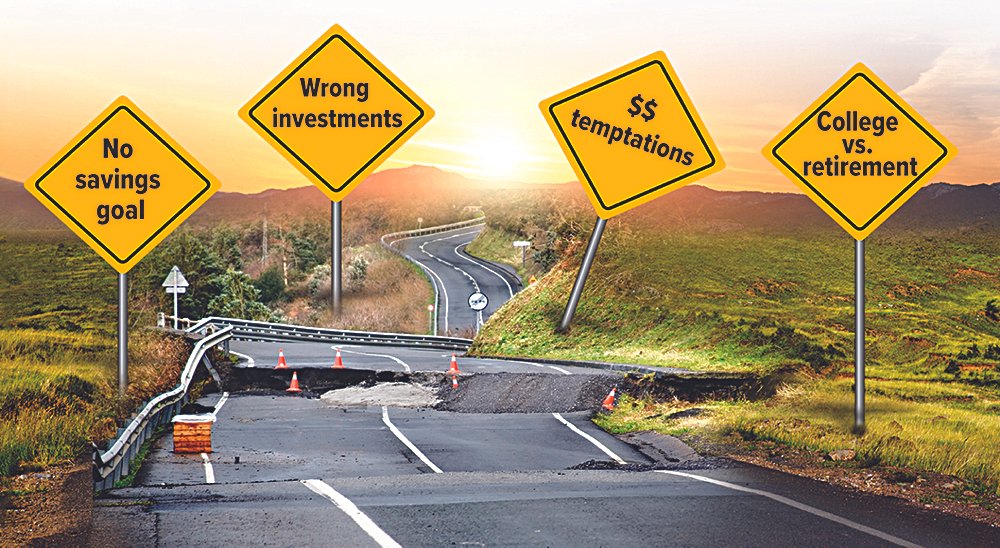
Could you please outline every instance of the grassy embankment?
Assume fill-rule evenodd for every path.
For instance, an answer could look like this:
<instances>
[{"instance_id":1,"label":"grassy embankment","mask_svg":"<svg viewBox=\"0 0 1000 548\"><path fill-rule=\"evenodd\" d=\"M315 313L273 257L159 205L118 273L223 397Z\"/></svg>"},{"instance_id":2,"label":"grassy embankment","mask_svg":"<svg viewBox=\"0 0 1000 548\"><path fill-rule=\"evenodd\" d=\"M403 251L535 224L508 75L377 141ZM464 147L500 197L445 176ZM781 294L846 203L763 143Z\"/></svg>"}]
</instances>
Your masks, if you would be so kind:
<instances>
[{"instance_id":1,"label":"grassy embankment","mask_svg":"<svg viewBox=\"0 0 1000 548\"><path fill-rule=\"evenodd\" d=\"M131 339L130 392L124 399L116 394L114 331L114 273L84 245L61 237L32 235L26 240L0 240L0 373L0 477L70 461L86 451L87 441L105 439L114 433L115 421L125 417L139 402L177 382L177 364L186 352L182 344L166 341L149 333L134 331Z\"/></svg>"},{"instance_id":2,"label":"grassy embankment","mask_svg":"<svg viewBox=\"0 0 1000 548\"><path fill-rule=\"evenodd\" d=\"M564 262L492 317L472 349L477 353L617 361L715 371L749 371L764 374L786 367L799 371L797 381L766 402L700 402L709 413L687 418L666 418L684 405L630 401L600 423L614 432L649 429L696 437L707 434L717 439L736 434L747 440L766 440L812 450L857 449L860 462L906 466L956 475L996 490L1000 476L1000 369L996 360L958 356L975 343L979 349L1000 343L1000 323L984 312L986 301L1000 298L1000 238L993 229L971 229L926 233L884 230L868 240L867 322L869 429L865 437L852 436L853 242L833 228L788 236L747 230L722 232L659 231L611 223L569 336L553 333L579 263Z\"/></svg>"}]
</instances>

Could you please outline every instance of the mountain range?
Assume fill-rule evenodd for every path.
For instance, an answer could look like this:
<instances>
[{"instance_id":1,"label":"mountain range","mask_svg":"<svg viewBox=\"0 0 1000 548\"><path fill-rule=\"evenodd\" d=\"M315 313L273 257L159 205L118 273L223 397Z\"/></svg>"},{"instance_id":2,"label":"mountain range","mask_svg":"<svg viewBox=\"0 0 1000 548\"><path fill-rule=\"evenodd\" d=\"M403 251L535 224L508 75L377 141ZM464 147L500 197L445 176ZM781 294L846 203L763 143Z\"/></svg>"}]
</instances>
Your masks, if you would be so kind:
<instances>
[{"instance_id":1,"label":"mountain range","mask_svg":"<svg viewBox=\"0 0 1000 548\"><path fill-rule=\"evenodd\" d=\"M824 213L802 194L747 191L719 191L691 184L628 214L643 219L658 219L683 222L735 223L742 226L793 227L829 221ZM399 202L431 208L445 195L451 203L477 204L484 196L499 193L531 193L555 195L578 204L583 200L583 193L577 184L540 185L511 182L500 183L479 181L454 173L427 166L413 166L405 168L384 170L370 176L355 189L345 201L345 212L354 204L370 201L388 203ZM917 227L961 226L1000 223L1000 183L969 185L934 183L923 188L895 214L888 224ZM329 214L329 200L312 185L282 190L273 189L251 194L219 191L187 221L193 225L208 225L220 222L241 222L266 216L271 219ZM0 232L62 229L62 224L27 192L19 182L0 178Z\"/></svg>"}]
</instances>

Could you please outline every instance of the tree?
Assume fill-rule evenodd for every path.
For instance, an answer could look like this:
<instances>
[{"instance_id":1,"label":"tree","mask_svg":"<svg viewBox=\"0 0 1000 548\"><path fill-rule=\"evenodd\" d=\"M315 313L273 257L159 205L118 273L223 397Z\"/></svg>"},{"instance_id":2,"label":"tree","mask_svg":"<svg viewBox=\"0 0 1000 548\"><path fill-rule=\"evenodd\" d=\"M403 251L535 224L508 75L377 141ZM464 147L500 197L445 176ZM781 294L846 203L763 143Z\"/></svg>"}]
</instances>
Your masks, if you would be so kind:
<instances>
[{"instance_id":1,"label":"tree","mask_svg":"<svg viewBox=\"0 0 1000 548\"><path fill-rule=\"evenodd\" d=\"M278 267L273 267L264 271L260 276L253 284L259 292L259 300L264 303L271 305L283 297L285 287L282 272Z\"/></svg>"},{"instance_id":2,"label":"tree","mask_svg":"<svg viewBox=\"0 0 1000 548\"><path fill-rule=\"evenodd\" d=\"M242 319L267 321L273 319L274 315L270 309L259 300L260 294L250 277L241 271L230 269L216 278L215 283L222 291L208 303L208 310L210 315L222 316Z\"/></svg>"},{"instance_id":3,"label":"tree","mask_svg":"<svg viewBox=\"0 0 1000 548\"><path fill-rule=\"evenodd\" d=\"M369 263L368 259L363 255L358 255L352 259L347 269L347 290L354 292L359 292L363 290L364 285L367 275Z\"/></svg>"}]
</instances>

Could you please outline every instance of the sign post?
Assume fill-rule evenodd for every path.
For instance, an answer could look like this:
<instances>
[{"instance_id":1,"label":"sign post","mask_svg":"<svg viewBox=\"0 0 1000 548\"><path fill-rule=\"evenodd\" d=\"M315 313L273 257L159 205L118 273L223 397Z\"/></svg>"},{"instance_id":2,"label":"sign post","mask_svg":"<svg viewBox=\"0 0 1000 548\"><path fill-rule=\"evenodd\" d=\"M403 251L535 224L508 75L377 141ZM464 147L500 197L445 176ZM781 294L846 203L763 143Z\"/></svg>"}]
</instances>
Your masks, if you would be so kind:
<instances>
[{"instance_id":1,"label":"sign post","mask_svg":"<svg viewBox=\"0 0 1000 548\"><path fill-rule=\"evenodd\" d=\"M811 199L855 239L855 414L854 429L858 434L865 432L865 239L955 155L955 148L909 105L867 67L860 63L853 67L769 143L763 150L765 157L796 184Z\"/></svg>"},{"instance_id":2,"label":"sign post","mask_svg":"<svg viewBox=\"0 0 1000 548\"><path fill-rule=\"evenodd\" d=\"M523 241L519 240L512 243L515 248L521 248L522 260L522 269L524 269L526 264L526 251L531 245L531 241Z\"/></svg>"},{"instance_id":3,"label":"sign post","mask_svg":"<svg viewBox=\"0 0 1000 548\"><path fill-rule=\"evenodd\" d=\"M128 273L136 264L210 197L219 187L218 181L131 101L123 95L112 103L25 183L25 188L118 272L118 363L119 391L124 394L128 383L128 307Z\"/></svg>"},{"instance_id":4,"label":"sign post","mask_svg":"<svg viewBox=\"0 0 1000 548\"><path fill-rule=\"evenodd\" d=\"M342 201L356 185L375 169L433 116L433 111L411 90L341 27L336 24L309 47L273 79L240 110L239 115L247 124L331 199L331 306L335 316L341 313L342 263Z\"/></svg>"},{"instance_id":5,"label":"sign post","mask_svg":"<svg viewBox=\"0 0 1000 548\"><path fill-rule=\"evenodd\" d=\"M185 293L189 283L176 265L170 271L162 284L167 293L173 293L173 328L177 331L179 314L178 307L178 294Z\"/></svg>"},{"instance_id":6,"label":"sign post","mask_svg":"<svg viewBox=\"0 0 1000 548\"><path fill-rule=\"evenodd\" d=\"M478 291L470 295L468 302L470 308L477 313L477 321L476 328L477 334L483 323L482 311L488 306L489 302L488 297L481 292Z\"/></svg>"},{"instance_id":7,"label":"sign post","mask_svg":"<svg viewBox=\"0 0 1000 548\"><path fill-rule=\"evenodd\" d=\"M664 52L656 52L543 101L540 107L549 126L578 177L598 216L558 331L568 332L608 219L724 168L724 162Z\"/></svg>"}]
</instances>

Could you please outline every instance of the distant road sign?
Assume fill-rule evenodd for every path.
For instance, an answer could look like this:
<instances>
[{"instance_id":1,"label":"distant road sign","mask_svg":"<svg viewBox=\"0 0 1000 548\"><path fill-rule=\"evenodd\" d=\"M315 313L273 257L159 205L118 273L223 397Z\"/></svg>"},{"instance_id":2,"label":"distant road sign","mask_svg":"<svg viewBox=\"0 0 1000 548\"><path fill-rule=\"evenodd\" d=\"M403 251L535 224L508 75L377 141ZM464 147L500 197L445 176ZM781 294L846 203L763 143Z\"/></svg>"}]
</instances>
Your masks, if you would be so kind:
<instances>
[{"instance_id":1,"label":"distant road sign","mask_svg":"<svg viewBox=\"0 0 1000 548\"><path fill-rule=\"evenodd\" d=\"M530 241L514 241L513 244L514 247L529 247L532 245Z\"/></svg>"},{"instance_id":2,"label":"distant road sign","mask_svg":"<svg viewBox=\"0 0 1000 548\"><path fill-rule=\"evenodd\" d=\"M434 111L341 27L336 24L315 42L269 83L240 110L240 117L335 202L341 201L352 189L433 116Z\"/></svg>"},{"instance_id":3,"label":"distant road sign","mask_svg":"<svg viewBox=\"0 0 1000 548\"><path fill-rule=\"evenodd\" d=\"M481 311L485 309L488 305L489 301L486 295L480 292L476 292L469 296L468 302L470 307L473 311Z\"/></svg>"},{"instance_id":4,"label":"distant road sign","mask_svg":"<svg viewBox=\"0 0 1000 548\"><path fill-rule=\"evenodd\" d=\"M840 225L858 240L863 240L914 194L955 155L955 148L909 105L867 67L859 63L853 67L769 143L764 149L764 155Z\"/></svg>"},{"instance_id":5,"label":"distant road sign","mask_svg":"<svg viewBox=\"0 0 1000 548\"><path fill-rule=\"evenodd\" d=\"M189 283L177 266L174 266L169 273L162 284L162 287L166 288L166 293L185 293Z\"/></svg>"},{"instance_id":6,"label":"distant road sign","mask_svg":"<svg viewBox=\"0 0 1000 548\"><path fill-rule=\"evenodd\" d=\"M724 168L723 160L664 53L657 52L542 101L540 108L600 217L608 219Z\"/></svg>"},{"instance_id":7,"label":"distant road sign","mask_svg":"<svg viewBox=\"0 0 1000 548\"><path fill-rule=\"evenodd\" d=\"M430 312L434 311L435 307L434 304L428 304L427 306L427 310Z\"/></svg>"},{"instance_id":8,"label":"distant road sign","mask_svg":"<svg viewBox=\"0 0 1000 548\"><path fill-rule=\"evenodd\" d=\"M122 95L110 105L25 183L26 189L120 273L126 273L210 197L219 187L218 181L131 101Z\"/></svg>"}]
</instances>

